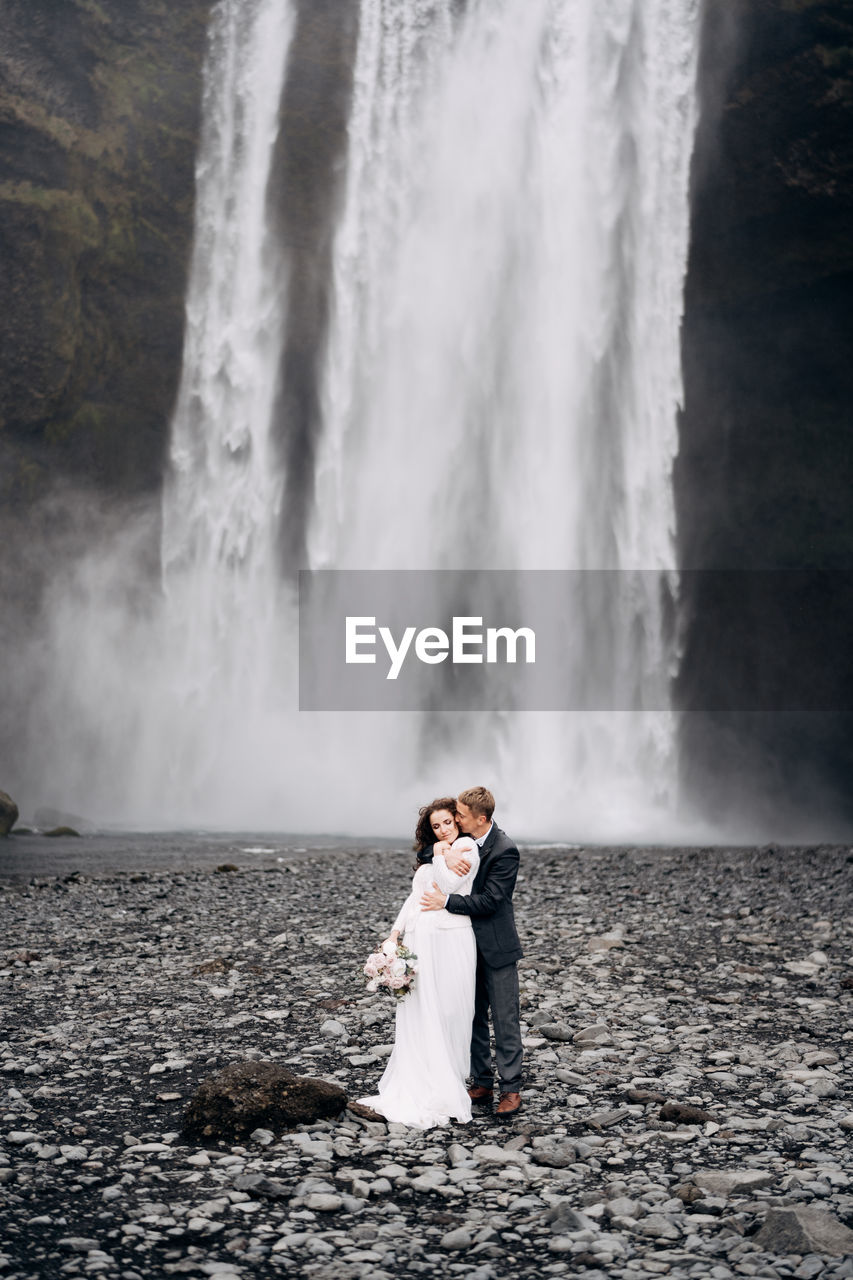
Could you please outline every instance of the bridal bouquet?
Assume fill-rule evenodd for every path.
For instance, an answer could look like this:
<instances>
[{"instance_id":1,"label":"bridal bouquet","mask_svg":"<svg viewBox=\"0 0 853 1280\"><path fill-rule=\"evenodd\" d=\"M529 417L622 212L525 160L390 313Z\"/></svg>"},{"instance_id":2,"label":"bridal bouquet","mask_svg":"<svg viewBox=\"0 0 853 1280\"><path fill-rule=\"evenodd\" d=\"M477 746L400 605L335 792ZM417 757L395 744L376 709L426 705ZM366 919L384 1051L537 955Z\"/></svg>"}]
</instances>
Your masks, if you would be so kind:
<instances>
[{"instance_id":1,"label":"bridal bouquet","mask_svg":"<svg viewBox=\"0 0 853 1280\"><path fill-rule=\"evenodd\" d=\"M398 1000L403 999L413 987L417 971L417 956L401 942L395 943L389 939L369 956L364 966L363 971L367 978L367 991L374 992L380 989L385 989Z\"/></svg>"}]
</instances>

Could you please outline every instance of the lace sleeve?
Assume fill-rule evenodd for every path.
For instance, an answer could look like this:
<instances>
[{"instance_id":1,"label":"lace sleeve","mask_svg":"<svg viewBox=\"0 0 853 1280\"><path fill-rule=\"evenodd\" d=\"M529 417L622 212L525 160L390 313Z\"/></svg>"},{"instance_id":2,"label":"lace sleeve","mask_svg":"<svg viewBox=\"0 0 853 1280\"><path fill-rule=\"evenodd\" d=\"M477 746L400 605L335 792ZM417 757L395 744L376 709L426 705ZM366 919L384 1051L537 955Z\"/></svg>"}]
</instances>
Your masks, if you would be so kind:
<instances>
[{"instance_id":1,"label":"lace sleeve","mask_svg":"<svg viewBox=\"0 0 853 1280\"><path fill-rule=\"evenodd\" d=\"M433 874L431 878L445 894L470 892L470 888L476 875L479 864L479 851L474 841L466 838L461 838L453 844L453 850L464 854L471 864L469 872L463 877L448 869L443 855L435 855L432 864Z\"/></svg>"}]
</instances>

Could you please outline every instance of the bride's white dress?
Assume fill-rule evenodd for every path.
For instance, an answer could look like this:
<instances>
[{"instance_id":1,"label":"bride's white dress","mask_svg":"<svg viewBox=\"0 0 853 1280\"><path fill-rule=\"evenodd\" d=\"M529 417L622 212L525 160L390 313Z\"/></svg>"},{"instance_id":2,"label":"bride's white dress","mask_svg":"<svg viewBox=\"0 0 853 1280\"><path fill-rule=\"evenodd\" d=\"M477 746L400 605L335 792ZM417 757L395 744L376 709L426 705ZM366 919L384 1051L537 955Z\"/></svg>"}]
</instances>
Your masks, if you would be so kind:
<instances>
[{"instance_id":1,"label":"bride's white dress","mask_svg":"<svg viewBox=\"0 0 853 1280\"><path fill-rule=\"evenodd\" d=\"M447 1124L452 1119L464 1122L471 1119L471 1103L465 1083L469 1068L476 974L476 944L469 916L420 909L420 898L435 880L442 892L470 894L480 860L476 844L464 836L453 845L471 861L470 871L462 878L449 870L441 854L415 871L411 892L393 926L403 931L405 944L417 955L418 970L413 990L397 1004L395 1045L378 1087L379 1094L359 1100L392 1121L423 1129Z\"/></svg>"}]
</instances>

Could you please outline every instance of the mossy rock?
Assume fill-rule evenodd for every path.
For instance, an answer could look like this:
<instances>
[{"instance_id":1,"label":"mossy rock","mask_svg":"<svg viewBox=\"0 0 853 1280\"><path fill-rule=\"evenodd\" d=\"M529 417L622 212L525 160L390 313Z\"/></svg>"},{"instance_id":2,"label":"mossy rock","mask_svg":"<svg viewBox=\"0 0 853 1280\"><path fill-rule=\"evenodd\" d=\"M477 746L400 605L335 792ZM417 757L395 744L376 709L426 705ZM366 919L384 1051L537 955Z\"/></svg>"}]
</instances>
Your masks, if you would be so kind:
<instances>
[{"instance_id":1,"label":"mossy rock","mask_svg":"<svg viewBox=\"0 0 853 1280\"><path fill-rule=\"evenodd\" d=\"M218 1139L230 1143L245 1140L255 1129L262 1128L278 1133L338 1115L347 1106L347 1095L339 1086L319 1079L299 1077L276 1063L265 1061L235 1062L201 1084L189 1104L184 1117L183 1132L192 1141Z\"/></svg>"}]
</instances>

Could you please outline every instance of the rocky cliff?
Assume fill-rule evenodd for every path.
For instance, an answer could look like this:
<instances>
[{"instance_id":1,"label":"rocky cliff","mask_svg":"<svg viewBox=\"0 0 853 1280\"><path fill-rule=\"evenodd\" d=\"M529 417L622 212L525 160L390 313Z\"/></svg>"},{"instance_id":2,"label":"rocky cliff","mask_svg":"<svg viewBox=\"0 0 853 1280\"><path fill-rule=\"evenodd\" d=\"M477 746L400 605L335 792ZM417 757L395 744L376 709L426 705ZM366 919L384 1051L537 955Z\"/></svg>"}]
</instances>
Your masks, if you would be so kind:
<instances>
[{"instance_id":1,"label":"rocky cliff","mask_svg":"<svg viewBox=\"0 0 853 1280\"><path fill-rule=\"evenodd\" d=\"M165 429L180 367L185 282L191 236L195 154L199 121L200 72L210 0L34 0L0 0L0 299L0 501L30 500L57 474L128 491L156 485L161 472Z\"/></svg>"},{"instance_id":2,"label":"rocky cliff","mask_svg":"<svg viewBox=\"0 0 853 1280\"><path fill-rule=\"evenodd\" d=\"M853 723L842 711L853 708L850 650L853 621L848 571L853 569L853 438L850 419L853 383L853 9L843 0L706 0L701 67L702 114L693 166L692 229L683 338L685 401L676 481L682 565L694 570L737 570L728 574L702 572L685 578L686 648L679 687L680 705L693 710L684 725L686 781L714 817L759 811L778 816L780 799L810 812L850 809L853 768Z\"/></svg>"}]
</instances>

